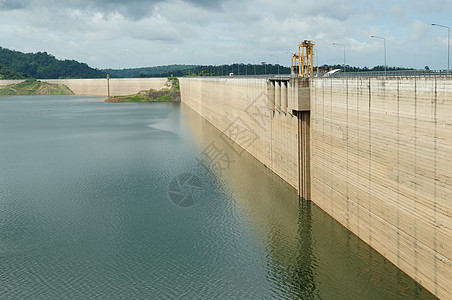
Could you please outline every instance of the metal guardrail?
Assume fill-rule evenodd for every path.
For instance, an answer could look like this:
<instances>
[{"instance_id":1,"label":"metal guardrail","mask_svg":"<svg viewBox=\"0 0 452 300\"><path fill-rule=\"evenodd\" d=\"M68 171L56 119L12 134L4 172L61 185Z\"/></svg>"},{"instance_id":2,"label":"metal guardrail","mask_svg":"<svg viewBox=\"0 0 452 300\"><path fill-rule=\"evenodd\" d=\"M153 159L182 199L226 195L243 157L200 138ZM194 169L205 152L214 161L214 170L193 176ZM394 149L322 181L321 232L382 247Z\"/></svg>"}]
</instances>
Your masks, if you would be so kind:
<instances>
[{"instance_id":1,"label":"metal guardrail","mask_svg":"<svg viewBox=\"0 0 452 300\"><path fill-rule=\"evenodd\" d=\"M189 76L189 78L210 78L208 77L215 78L279 78L281 77L286 78L295 77L288 74L276 74L256 75L243 75L245 74L237 75L235 74L231 76L227 75L204 76Z\"/></svg>"},{"instance_id":2,"label":"metal guardrail","mask_svg":"<svg viewBox=\"0 0 452 300\"><path fill-rule=\"evenodd\" d=\"M400 70L398 71L376 71L354 72L339 72L331 74L323 73L314 73L314 78L323 78L358 77L428 77L432 76L441 77L445 77L447 76L452 77L452 70L449 71L445 70ZM266 75L233 75L232 77L263 78L297 78L297 75L285 74L268 74ZM229 77L231 76L216 76L219 77Z\"/></svg>"},{"instance_id":3,"label":"metal guardrail","mask_svg":"<svg viewBox=\"0 0 452 300\"><path fill-rule=\"evenodd\" d=\"M339 72L331 74L323 73L314 73L314 76L311 78L338 78L369 77L436 77L452 77L452 70L449 71L445 70L402 70L398 71L376 71L354 72ZM237 75L235 74L231 76L226 75L222 76L194 76L194 78L210 78L208 77L217 78L282 78L296 78L296 75L286 74L277 74L255 75Z\"/></svg>"},{"instance_id":4,"label":"metal guardrail","mask_svg":"<svg viewBox=\"0 0 452 300\"><path fill-rule=\"evenodd\" d=\"M431 77L429 76L441 77L452 76L452 71L442 70L401 70L399 71L377 71L355 72L339 72L332 74L328 76L323 76L326 74L319 74L318 78L319 77L329 77L333 78L342 77Z\"/></svg>"}]
</instances>

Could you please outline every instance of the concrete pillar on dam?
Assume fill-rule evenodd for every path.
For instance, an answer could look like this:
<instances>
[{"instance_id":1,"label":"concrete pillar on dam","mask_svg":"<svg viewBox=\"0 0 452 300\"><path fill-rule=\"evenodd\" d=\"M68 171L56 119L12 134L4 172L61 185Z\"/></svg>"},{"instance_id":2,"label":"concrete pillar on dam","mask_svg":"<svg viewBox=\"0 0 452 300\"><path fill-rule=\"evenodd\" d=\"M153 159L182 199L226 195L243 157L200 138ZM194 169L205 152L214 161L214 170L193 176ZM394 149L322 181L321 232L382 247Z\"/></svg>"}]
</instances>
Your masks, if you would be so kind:
<instances>
[{"instance_id":1,"label":"concrete pillar on dam","mask_svg":"<svg viewBox=\"0 0 452 300\"><path fill-rule=\"evenodd\" d=\"M275 83L275 108L277 111L281 111L281 81L276 80Z\"/></svg>"},{"instance_id":2,"label":"concrete pillar on dam","mask_svg":"<svg viewBox=\"0 0 452 300\"><path fill-rule=\"evenodd\" d=\"M308 80L299 78L277 78L267 80L267 88L270 106L270 109L275 109L285 114L289 114L297 117L298 121L297 136L298 140L297 145L298 159L297 163L298 167L298 188L299 196L306 200L311 200L311 175L310 124L310 106L310 89Z\"/></svg>"},{"instance_id":3,"label":"concrete pillar on dam","mask_svg":"<svg viewBox=\"0 0 452 300\"><path fill-rule=\"evenodd\" d=\"M310 134L310 120L311 116L309 111L297 112L298 120L298 135L299 139L298 143L299 147L298 151L299 155L299 196L306 200L311 200L311 165Z\"/></svg>"},{"instance_id":4,"label":"concrete pillar on dam","mask_svg":"<svg viewBox=\"0 0 452 300\"><path fill-rule=\"evenodd\" d=\"M303 78L291 78L288 83L290 87L288 95L288 108L293 111L311 111L311 97L310 95L311 91L309 81L309 79Z\"/></svg>"},{"instance_id":5,"label":"concrete pillar on dam","mask_svg":"<svg viewBox=\"0 0 452 300\"><path fill-rule=\"evenodd\" d=\"M275 111L275 81L269 81L267 82L267 86L268 102L269 108L271 111Z\"/></svg>"},{"instance_id":6,"label":"concrete pillar on dam","mask_svg":"<svg viewBox=\"0 0 452 300\"><path fill-rule=\"evenodd\" d=\"M288 94L287 89L288 89L287 85L287 81L281 81L281 110L285 115L287 112L287 106L288 100L287 98Z\"/></svg>"}]
</instances>

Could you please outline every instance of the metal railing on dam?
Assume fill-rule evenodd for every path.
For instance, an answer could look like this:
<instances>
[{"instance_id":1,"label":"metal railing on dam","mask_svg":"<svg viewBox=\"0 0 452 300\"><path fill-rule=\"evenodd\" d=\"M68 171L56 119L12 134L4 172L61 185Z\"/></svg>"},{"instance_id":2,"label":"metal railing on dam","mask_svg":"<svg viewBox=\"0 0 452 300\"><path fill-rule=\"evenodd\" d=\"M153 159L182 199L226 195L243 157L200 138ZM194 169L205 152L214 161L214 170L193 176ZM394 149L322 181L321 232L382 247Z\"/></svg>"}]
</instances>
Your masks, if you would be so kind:
<instances>
[{"instance_id":1,"label":"metal railing on dam","mask_svg":"<svg viewBox=\"0 0 452 300\"><path fill-rule=\"evenodd\" d=\"M338 78L345 77L349 78L360 77L448 77L452 78L452 70L448 71L446 70L399 70L395 71L373 71L351 72L344 72L342 71L334 73L321 73L315 72L311 78ZM245 74L235 74L231 76L227 75L211 76L193 76L192 78L206 77L225 78L266 78L270 79L287 78L297 78L297 75L285 74L265 74L261 75Z\"/></svg>"},{"instance_id":2,"label":"metal railing on dam","mask_svg":"<svg viewBox=\"0 0 452 300\"><path fill-rule=\"evenodd\" d=\"M398 71L376 71L354 72L339 72L332 74L326 75L328 74L320 74L314 77L332 77L336 78L341 77L452 77L452 71L442 70L400 70Z\"/></svg>"}]
</instances>

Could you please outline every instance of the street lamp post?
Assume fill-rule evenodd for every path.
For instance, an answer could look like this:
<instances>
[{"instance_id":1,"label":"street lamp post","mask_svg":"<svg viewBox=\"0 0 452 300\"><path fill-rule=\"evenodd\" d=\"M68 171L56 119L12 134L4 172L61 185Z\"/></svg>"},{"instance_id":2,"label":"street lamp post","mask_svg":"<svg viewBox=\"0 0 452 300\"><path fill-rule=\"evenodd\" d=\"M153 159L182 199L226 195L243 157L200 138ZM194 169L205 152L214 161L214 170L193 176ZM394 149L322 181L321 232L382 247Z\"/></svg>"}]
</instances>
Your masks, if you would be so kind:
<instances>
[{"instance_id":1,"label":"street lamp post","mask_svg":"<svg viewBox=\"0 0 452 300\"><path fill-rule=\"evenodd\" d=\"M371 37L374 38L383 39L384 43L384 55L385 71L385 77L387 73L386 53L386 39L384 37L376 36L372 35Z\"/></svg>"},{"instance_id":2,"label":"street lamp post","mask_svg":"<svg viewBox=\"0 0 452 300\"><path fill-rule=\"evenodd\" d=\"M256 75L256 61L251 59L249 60L252 62L253 62L254 70L255 75L254 73L255 77Z\"/></svg>"},{"instance_id":3,"label":"street lamp post","mask_svg":"<svg viewBox=\"0 0 452 300\"><path fill-rule=\"evenodd\" d=\"M264 60L262 63L264 64L265 76L267 74L266 67L266 59L264 57L260 57L259 58Z\"/></svg>"},{"instance_id":4,"label":"street lamp post","mask_svg":"<svg viewBox=\"0 0 452 300\"><path fill-rule=\"evenodd\" d=\"M449 29L448 30L448 49L447 47L448 55L447 72L447 76L449 73L449 71L450 67L449 69L450 55L450 27L438 24L432 24L432 26L437 26L445 28Z\"/></svg>"},{"instance_id":5,"label":"street lamp post","mask_svg":"<svg viewBox=\"0 0 452 300\"><path fill-rule=\"evenodd\" d=\"M319 75L319 59L318 61L319 57L318 50L316 50L315 55L316 55L317 65L317 78Z\"/></svg>"},{"instance_id":6,"label":"street lamp post","mask_svg":"<svg viewBox=\"0 0 452 300\"><path fill-rule=\"evenodd\" d=\"M333 43L333 45L338 45L343 47L343 56L344 64L343 63L344 70L344 74L346 71L346 60L345 56L346 58L345 53L345 45L338 43Z\"/></svg>"},{"instance_id":7,"label":"street lamp post","mask_svg":"<svg viewBox=\"0 0 452 300\"><path fill-rule=\"evenodd\" d=\"M248 75L247 70L247 64L246 63L242 61L243 62L239 62L245 66L245 75L247 76Z\"/></svg>"},{"instance_id":8,"label":"street lamp post","mask_svg":"<svg viewBox=\"0 0 452 300\"><path fill-rule=\"evenodd\" d=\"M279 62L279 57L275 55L269 55L276 58L277 59L278 71L278 75L280 75Z\"/></svg>"}]
</instances>

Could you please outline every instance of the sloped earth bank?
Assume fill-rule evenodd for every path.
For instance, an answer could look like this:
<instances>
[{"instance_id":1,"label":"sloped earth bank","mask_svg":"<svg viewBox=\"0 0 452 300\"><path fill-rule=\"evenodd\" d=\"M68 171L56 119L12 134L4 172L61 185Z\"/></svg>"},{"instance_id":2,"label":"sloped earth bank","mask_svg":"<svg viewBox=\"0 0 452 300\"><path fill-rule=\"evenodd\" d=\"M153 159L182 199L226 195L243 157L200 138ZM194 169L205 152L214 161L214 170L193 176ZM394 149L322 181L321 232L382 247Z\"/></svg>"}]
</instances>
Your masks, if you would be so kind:
<instances>
[{"instance_id":1,"label":"sloped earth bank","mask_svg":"<svg viewBox=\"0 0 452 300\"><path fill-rule=\"evenodd\" d=\"M153 89L141 91L137 94L124 96L113 96L105 100L105 102L159 102L176 102L181 100L179 86L179 82L177 78L168 78L168 80L164 86L158 91Z\"/></svg>"}]
</instances>

